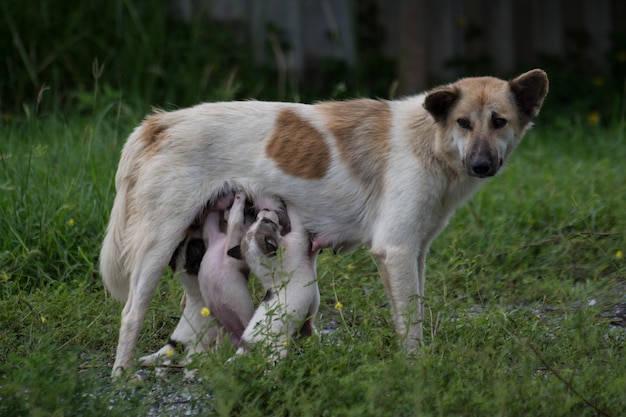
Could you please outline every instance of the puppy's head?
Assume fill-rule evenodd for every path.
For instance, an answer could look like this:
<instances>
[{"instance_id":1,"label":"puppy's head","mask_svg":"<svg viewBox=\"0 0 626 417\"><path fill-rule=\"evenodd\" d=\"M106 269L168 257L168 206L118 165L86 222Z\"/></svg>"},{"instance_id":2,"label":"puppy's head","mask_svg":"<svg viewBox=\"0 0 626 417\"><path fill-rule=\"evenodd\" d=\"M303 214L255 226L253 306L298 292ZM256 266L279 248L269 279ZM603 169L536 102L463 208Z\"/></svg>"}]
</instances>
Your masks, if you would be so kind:
<instances>
[{"instance_id":1,"label":"puppy's head","mask_svg":"<svg viewBox=\"0 0 626 417\"><path fill-rule=\"evenodd\" d=\"M276 255L279 246L282 238L281 233L281 227L279 223L279 218L276 212L265 209L258 213L256 221L249 227L242 240L240 246L233 248L228 251L229 255L238 259L244 259L250 263L256 261L265 256L271 257Z\"/></svg>"},{"instance_id":2,"label":"puppy's head","mask_svg":"<svg viewBox=\"0 0 626 417\"><path fill-rule=\"evenodd\" d=\"M507 82L493 77L466 78L449 85L434 89L425 97L424 107L432 116L441 132L446 152L457 153L466 173L472 177L485 178L495 175L519 143L523 135L538 114L548 90L548 78L544 71L535 69Z\"/></svg>"}]
</instances>

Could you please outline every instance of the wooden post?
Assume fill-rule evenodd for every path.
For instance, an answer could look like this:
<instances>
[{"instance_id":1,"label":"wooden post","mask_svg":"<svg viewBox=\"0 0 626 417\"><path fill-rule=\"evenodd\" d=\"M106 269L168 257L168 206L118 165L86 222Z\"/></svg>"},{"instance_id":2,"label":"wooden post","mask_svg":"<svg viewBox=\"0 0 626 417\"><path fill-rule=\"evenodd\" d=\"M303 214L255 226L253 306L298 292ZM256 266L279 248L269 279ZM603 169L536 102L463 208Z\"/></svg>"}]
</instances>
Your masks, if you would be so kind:
<instances>
[{"instance_id":1,"label":"wooden post","mask_svg":"<svg viewBox=\"0 0 626 417\"><path fill-rule=\"evenodd\" d=\"M428 45L431 40L427 31L426 26L430 13L429 0L403 0L401 3L401 11L399 24L401 37L400 36L399 65L399 90L401 94L413 94L424 90L427 86L427 67Z\"/></svg>"}]
</instances>

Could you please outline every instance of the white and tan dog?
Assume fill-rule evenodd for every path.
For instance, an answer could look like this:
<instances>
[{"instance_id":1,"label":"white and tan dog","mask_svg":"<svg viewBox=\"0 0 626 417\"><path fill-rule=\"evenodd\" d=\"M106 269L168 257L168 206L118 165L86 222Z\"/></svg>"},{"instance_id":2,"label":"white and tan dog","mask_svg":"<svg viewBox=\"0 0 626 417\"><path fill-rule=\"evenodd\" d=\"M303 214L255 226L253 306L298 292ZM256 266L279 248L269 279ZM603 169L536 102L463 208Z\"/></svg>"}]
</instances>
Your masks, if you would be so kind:
<instances>
[{"instance_id":1,"label":"white and tan dog","mask_svg":"<svg viewBox=\"0 0 626 417\"><path fill-rule=\"evenodd\" d=\"M240 246L232 248L228 253L235 258L244 260L262 284L266 292L265 297L254 313L241 338L242 346L238 349L238 353L243 353L253 344L264 343L269 347L274 358L284 357L287 353L288 340L294 335L309 336L316 333L314 319L320 305L320 297L316 277L316 258L319 250L312 251L310 238L296 210L288 210L291 231L283 237L277 214L269 209L258 212L257 219L245 233Z\"/></svg>"},{"instance_id":2,"label":"white and tan dog","mask_svg":"<svg viewBox=\"0 0 626 417\"><path fill-rule=\"evenodd\" d=\"M424 294L425 260L429 245L447 223L454 210L506 162L539 112L548 90L548 77L542 70L532 70L510 81L489 77L466 78L423 94L396 101L369 100L365 99L342 102L323 102L315 105L247 101L203 104L187 109L150 115L130 136L124 148L116 177L117 192L100 258L100 268L105 285L119 300L125 300L113 375L130 366L148 304L173 252L203 208L215 201L226 182L248 194L278 196L301 215L304 227L314 236L315 247L347 248L367 243L377 261L390 302L395 327L408 351L415 349L422 337L422 298Z\"/></svg>"}]
</instances>

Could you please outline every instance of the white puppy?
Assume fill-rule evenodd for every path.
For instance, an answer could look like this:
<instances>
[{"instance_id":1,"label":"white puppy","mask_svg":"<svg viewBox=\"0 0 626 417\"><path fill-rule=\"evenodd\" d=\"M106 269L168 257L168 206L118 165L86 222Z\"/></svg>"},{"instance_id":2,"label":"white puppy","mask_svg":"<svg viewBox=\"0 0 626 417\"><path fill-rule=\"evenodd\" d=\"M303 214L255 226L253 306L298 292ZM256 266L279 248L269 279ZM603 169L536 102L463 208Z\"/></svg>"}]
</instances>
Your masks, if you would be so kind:
<instances>
[{"instance_id":1,"label":"white puppy","mask_svg":"<svg viewBox=\"0 0 626 417\"><path fill-rule=\"evenodd\" d=\"M266 292L265 297L255 312L242 336L242 346L237 353L242 353L252 344L262 342L270 346L275 358L286 356L289 338L297 334L306 336L316 333L314 319L319 307L320 297L316 277L315 261L318 251L312 251L309 235L305 229L297 212L292 209L287 209L292 230L283 237L277 214L270 210L260 211L255 223L251 225L241 242L239 249L235 248L228 253L237 258L242 257L262 284Z\"/></svg>"}]
</instances>

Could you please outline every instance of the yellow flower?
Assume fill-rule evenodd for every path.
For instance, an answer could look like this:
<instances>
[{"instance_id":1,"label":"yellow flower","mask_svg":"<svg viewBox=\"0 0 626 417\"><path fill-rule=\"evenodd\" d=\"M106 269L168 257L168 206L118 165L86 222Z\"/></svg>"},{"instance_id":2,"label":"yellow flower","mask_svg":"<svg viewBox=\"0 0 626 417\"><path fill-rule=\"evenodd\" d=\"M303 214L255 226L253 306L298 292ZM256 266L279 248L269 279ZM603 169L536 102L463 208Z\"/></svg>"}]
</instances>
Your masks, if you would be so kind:
<instances>
[{"instance_id":1,"label":"yellow flower","mask_svg":"<svg viewBox=\"0 0 626 417\"><path fill-rule=\"evenodd\" d=\"M172 348L168 348L166 352L166 355L169 357L173 355L174 353L173 349Z\"/></svg>"},{"instance_id":2,"label":"yellow flower","mask_svg":"<svg viewBox=\"0 0 626 417\"><path fill-rule=\"evenodd\" d=\"M341 302L337 301L335 305L335 308L340 311L342 310L343 306L343 304Z\"/></svg>"},{"instance_id":3,"label":"yellow flower","mask_svg":"<svg viewBox=\"0 0 626 417\"><path fill-rule=\"evenodd\" d=\"M39 320L40 320L41 324L45 324L47 320L46 318L47 317L41 316Z\"/></svg>"},{"instance_id":4,"label":"yellow flower","mask_svg":"<svg viewBox=\"0 0 626 417\"><path fill-rule=\"evenodd\" d=\"M596 126L599 124L600 120L600 114L599 112L594 110L594 111L589 112L588 116L587 117L588 124L592 126Z\"/></svg>"},{"instance_id":5,"label":"yellow flower","mask_svg":"<svg viewBox=\"0 0 626 417\"><path fill-rule=\"evenodd\" d=\"M346 266L346 270L349 271L354 271L355 269L355 268L354 264L349 264Z\"/></svg>"},{"instance_id":6,"label":"yellow flower","mask_svg":"<svg viewBox=\"0 0 626 417\"><path fill-rule=\"evenodd\" d=\"M620 250L618 250L615 255L616 259L621 260L623 257L623 252Z\"/></svg>"},{"instance_id":7,"label":"yellow flower","mask_svg":"<svg viewBox=\"0 0 626 417\"><path fill-rule=\"evenodd\" d=\"M626 62L626 50L620 50L622 51L618 51L616 55L616 60L619 62Z\"/></svg>"},{"instance_id":8,"label":"yellow flower","mask_svg":"<svg viewBox=\"0 0 626 417\"><path fill-rule=\"evenodd\" d=\"M75 223L74 219L72 218L71 218L67 221L67 225L71 227L73 227Z\"/></svg>"},{"instance_id":9,"label":"yellow flower","mask_svg":"<svg viewBox=\"0 0 626 417\"><path fill-rule=\"evenodd\" d=\"M0 281L5 281L5 282L9 280L10 278L10 277L6 271L2 271L4 272L0 275Z\"/></svg>"},{"instance_id":10,"label":"yellow flower","mask_svg":"<svg viewBox=\"0 0 626 417\"><path fill-rule=\"evenodd\" d=\"M208 317L210 315L210 311L207 307L203 307L201 310L200 314L204 317Z\"/></svg>"},{"instance_id":11,"label":"yellow flower","mask_svg":"<svg viewBox=\"0 0 626 417\"><path fill-rule=\"evenodd\" d=\"M604 77L602 75L598 75L594 77L592 81L593 83L596 87L600 87L604 85L605 81Z\"/></svg>"},{"instance_id":12,"label":"yellow flower","mask_svg":"<svg viewBox=\"0 0 626 417\"><path fill-rule=\"evenodd\" d=\"M457 17L456 22L457 27L463 29L467 27L469 22L468 18L465 16L461 15Z\"/></svg>"}]
</instances>

